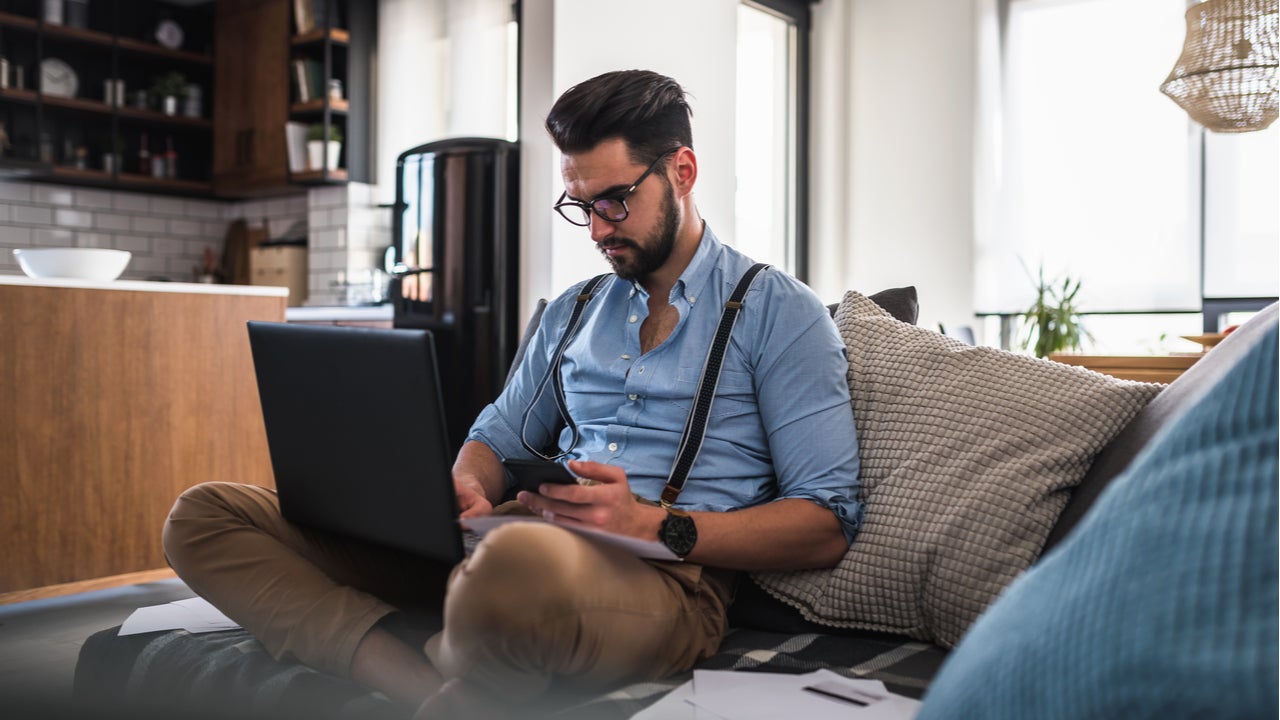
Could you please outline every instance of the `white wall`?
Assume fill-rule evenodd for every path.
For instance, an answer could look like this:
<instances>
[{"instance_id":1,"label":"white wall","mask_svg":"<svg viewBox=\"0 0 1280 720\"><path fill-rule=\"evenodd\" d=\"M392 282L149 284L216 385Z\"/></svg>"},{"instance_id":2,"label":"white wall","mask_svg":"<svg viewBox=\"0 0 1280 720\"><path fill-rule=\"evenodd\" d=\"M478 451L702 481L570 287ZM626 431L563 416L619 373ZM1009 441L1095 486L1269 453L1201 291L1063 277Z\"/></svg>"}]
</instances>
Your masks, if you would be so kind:
<instances>
[{"instance_id":1,"label":"white wall","mask_svg":"<svg viewBox=\"0 0 1280 720\"><path fill-rule=\"evenodd\" d=\"M973 159L975 66L975 12L972 0L919 0L907 3L884 0L823 0L814 7L814 107L811 275L815 291L832 303L848 288L867 293L894 286L915 285L920 293L920 325L934 328L938 322L973 325Z\"/></svg>"},{"instance_id":2,"label":"white wall","mask_svg":"<svg viewBox=\"0 0 1280 720\"><path fill-rule=\"evenodd\" d=\"M572 85L609 70L648 69L671 76L683 85L690 96L695 150L700 163L695 195L700 212L719 236L731 239L734 229L734 163L737 0L653 0L640 4L618 0L526 0L523 5L521 142L522 146L522 314L540 297L552 297L576 281L609 270L584 229L568 225L549 209L564 188L559 171L559 158L543 128L543 119L557 96ZM623 18L624 31L613 30L601 21L605 17Z\"/></svg>"}]
</instances>

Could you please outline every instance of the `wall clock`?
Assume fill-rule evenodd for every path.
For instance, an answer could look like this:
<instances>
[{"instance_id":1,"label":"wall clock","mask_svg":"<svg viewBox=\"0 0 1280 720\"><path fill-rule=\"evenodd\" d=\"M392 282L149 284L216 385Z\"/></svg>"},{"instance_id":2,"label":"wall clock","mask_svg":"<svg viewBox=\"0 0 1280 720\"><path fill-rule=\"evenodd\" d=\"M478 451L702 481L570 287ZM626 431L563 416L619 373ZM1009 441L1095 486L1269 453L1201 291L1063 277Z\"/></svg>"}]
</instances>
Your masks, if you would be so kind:
<instances>
[{"instance_id":1,"label":"wall clock","mask_svg":"<svg viewBox=\"0 0 1280 720\"><path fill-rule=\"evenodd\" d=\"M180 25L176 22L170 19L165 19L158 23L155 30L155 36L158 43L167 48L173 50L177 50L182 46L184 38L184 34Z\"/></svg>"},{"instance_id":2,"label":"wall clock","mask_svg":"<svg viewBox=\"0 0 1280 720\"><path fill-rule=\"evenodd\" d=\"M57 58L45 58L40 65L40 86L41 92L47 95L65 97L75 97L78 87L78 78L76 73L68 64Z\"/></svg>"}]
</instances>

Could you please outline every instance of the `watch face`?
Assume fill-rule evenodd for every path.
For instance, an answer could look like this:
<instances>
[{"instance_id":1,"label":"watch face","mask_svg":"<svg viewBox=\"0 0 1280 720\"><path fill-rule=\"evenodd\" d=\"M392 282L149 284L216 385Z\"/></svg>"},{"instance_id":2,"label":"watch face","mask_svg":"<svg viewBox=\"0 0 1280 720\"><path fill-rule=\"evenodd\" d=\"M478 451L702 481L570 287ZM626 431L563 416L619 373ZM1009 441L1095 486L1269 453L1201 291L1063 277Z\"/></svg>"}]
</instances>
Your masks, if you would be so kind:
<instances>
[{"instance_id":1,"label":"watch face","mask_svg":"<svg viewBox=\"0 0 1280 720\"><path fill-rule=\"evenodd\" d=\"M696 526L692 518L687 515L670 513L661 526L661 541L667 548L680 557L685 557L691 552L697 542L697 533Z\"/></svg>"},{"instance_id":2,"label":"watch face","mask_svg":"<svg viewBox=\"0 0 1280 720\"><path fill-rule=\"evenodd\" d=\"M78 88L78 77L72 68L66 63L56 58L45 58L40 65L40 91L47 95L66 97L74 97Z\"/></svg>"},{"instance_id":3,"label":"watch face","mask_svg":"<svg viewBox=\"0 0 1280 720\"><path fill-rule=\"evenodd\" d=\"M182 45L184 37L183 30L175 21L166 19L161 21L156 28L155 34L157 42L163 46L170 49L179 49Z\"/></svg>"}]
</instances>

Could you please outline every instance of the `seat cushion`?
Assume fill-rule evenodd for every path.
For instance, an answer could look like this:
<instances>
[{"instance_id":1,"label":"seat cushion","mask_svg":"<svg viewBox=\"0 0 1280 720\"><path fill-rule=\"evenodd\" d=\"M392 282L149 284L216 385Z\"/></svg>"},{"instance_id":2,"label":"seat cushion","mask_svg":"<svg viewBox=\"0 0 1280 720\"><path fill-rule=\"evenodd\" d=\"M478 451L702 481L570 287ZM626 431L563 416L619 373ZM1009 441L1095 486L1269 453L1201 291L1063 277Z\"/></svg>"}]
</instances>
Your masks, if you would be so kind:
<instances>
[{"instance_id":1,"label":"seat cushion","mask_svg":"<svg viewBox=\"0 0 1280 720\"><path fill-rule=\"evenodd\" d=\"M1162 431L1100 498L1075 532L1005 592L953 652L925 699L920 718L1055 719L1130 718L1259 718L1276 716L1278 667L1277 468L1277 326L1273 317L1268 332L1255 338L1247 353L1178 420Z\"/></svg>"},{"instance_id":2,"label":"seat cushion","mask_svg":"<svg viewBox=\"0 0 1280 720\"><path fill-rule=\"evenodd\" d=\"M848 379L860 446L862 494L867 503L866 522L836 569L754 574L754 579L775 597L799 609L806 619L825 625L860 628L903 634L950 647L1012 579L1035 561L1052 526L1094 457L1163 386L1119 380L1058 363L970 345L896 320L860 294L850 292L834 318L849 351Z\"/></svg>"}]
</instances>

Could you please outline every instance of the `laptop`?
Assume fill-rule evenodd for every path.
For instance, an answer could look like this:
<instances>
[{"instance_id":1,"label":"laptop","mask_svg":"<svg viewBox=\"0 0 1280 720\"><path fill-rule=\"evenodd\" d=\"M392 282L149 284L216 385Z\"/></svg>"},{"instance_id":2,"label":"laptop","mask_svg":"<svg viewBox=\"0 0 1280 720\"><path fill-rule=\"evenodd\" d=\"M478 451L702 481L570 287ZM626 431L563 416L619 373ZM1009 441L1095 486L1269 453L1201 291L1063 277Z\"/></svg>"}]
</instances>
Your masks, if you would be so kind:
<instances>
[{"instance_id":1,"label":"laptop","mask_svg":"<svg viewBox=\"0 0 1280 720\"><path fill-rule=\"evenodd\" d=\"M288 324L250 321L248 330L269 450L282 515L291 522L396 548L452 564L464 558L464 543L451 476L452 455L447 437L433 338L430 331Z\"/></svg>"}]
</instances>

